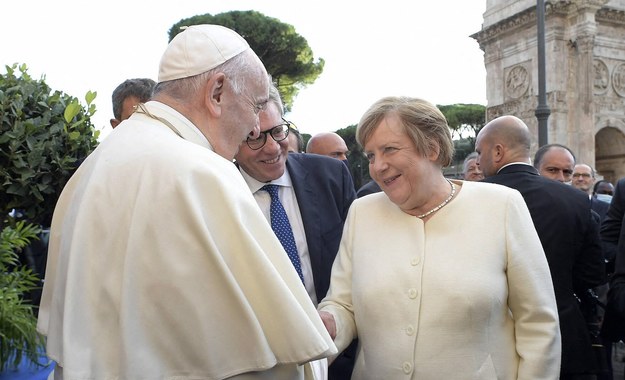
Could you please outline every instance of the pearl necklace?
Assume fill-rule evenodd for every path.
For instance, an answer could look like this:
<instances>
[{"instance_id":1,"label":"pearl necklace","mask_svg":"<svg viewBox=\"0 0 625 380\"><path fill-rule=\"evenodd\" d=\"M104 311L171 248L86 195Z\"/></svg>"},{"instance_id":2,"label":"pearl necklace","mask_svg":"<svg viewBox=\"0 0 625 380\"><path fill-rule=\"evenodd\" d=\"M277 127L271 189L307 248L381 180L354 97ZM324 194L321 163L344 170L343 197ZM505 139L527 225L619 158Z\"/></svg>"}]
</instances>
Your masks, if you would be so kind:
<instances>
[{"instance_id":1,"label":"pearl necklace","mask_svg":"<svg viewBox=\"0 0 625 380\"><path fill-rule=\"evenodd\" d=\"M442 203L425 213L417 216L417 218L422 219L436 212L449 203L454 196L456 191L456 188L454 184L448 179L446 179L447 181L451 186L451 190L450 194Z\"/></svg>"}]
</instances>

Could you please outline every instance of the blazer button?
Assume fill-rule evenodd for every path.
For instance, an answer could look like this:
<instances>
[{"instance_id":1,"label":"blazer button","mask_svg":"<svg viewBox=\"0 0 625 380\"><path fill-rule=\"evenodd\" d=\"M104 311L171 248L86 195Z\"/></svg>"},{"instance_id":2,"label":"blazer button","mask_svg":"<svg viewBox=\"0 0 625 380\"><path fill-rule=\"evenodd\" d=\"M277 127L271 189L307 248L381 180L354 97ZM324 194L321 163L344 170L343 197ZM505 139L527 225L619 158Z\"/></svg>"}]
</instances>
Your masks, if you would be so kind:
<instances>
[{"instance_id":1,"label":"blazer button","mask_svg":"<svg viewBox=\"0 0 625 380\"><path fill-rule=\"evenodd\" d=\"M412 336L415 332L415 330L413 326L412 325L408 325L405 331L407 335Z\"/></svg>"},{"instance_id":2,"label":"blazer button","mask_svg":"<svg viewBox=\"0 0 625 380\"><path fill-rule=\"evenodd\" d=\"M415 299L417 297L418 293L417 289L411 288L408 290L408 295L410 299Z\"/></svg>"},{"instance_id":3,"label":"blazer button","mask_svg":"<svg viewBox=\"0 0 625 380\"><path fill-rule=\"evenodd\" d=\"M410 374L412 370L412 366L411 363L407 362L404 362L402 368L404 373L406 374Z\"/></svg>"},{"instance_id":4,"label":"blazer button","mask_svg":"<svg viewBox=\"0 0 625 380\"><path fill-rule=\"evenodd\" d=\"M420 258L418 257L416 257L411 260L411 265L413 266L417 266L420 262Z\"/></svg>"}]
</instances>

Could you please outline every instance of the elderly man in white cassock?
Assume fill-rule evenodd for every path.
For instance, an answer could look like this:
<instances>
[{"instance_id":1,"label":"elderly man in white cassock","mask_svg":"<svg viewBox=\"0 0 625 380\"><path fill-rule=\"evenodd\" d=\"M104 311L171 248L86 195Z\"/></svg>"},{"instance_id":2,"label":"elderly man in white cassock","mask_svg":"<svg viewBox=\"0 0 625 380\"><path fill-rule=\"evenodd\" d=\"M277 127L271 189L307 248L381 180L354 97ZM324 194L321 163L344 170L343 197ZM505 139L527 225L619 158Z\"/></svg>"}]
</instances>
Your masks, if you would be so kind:
<instances>
[{"instance_id":1,"label":"elderly man in white cassock","mask_svg":"<svg viewBox=\"0 0 625 380\"><path fill-rule=\"evenodd\" d=\"M241 143L249 136L259 137L259 114L268 100L269 81L265 68L243 38L228 28L212 25L198 25L187 28L172 40L161 59L158 84L151 101L141 105L129 119L121 123L82 164L64 189L54 213L43 296L38 323L39 331L47 336L47 355L56 362L55 379L311 379L319 377L310 362L335 354L336 349L285 252L232 161Z\"/></svg>"}]
</instances>

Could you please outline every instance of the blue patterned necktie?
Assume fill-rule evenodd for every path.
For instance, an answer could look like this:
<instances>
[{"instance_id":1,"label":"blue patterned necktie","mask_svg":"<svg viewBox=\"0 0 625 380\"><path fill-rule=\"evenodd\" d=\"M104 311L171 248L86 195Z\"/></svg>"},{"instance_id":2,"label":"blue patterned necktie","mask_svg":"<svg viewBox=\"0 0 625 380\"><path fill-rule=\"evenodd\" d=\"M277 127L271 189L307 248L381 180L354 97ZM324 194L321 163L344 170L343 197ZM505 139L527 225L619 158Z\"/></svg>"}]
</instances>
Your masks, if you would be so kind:
<instances>
[{"instance_id":1,"label":"blue patterned necktie","mask_svg":"<svg viewBox=\"0 0 625 380\"><path fill-rule=\"evenodd\" d=\"M278 196L279 185L265 185L260 189L267 191L271 198L270 211L271 227L287 253L287 254L303 283L304 282L300 259L298 253L292 229L285 210Z\"/></svg>"}]
</instances>

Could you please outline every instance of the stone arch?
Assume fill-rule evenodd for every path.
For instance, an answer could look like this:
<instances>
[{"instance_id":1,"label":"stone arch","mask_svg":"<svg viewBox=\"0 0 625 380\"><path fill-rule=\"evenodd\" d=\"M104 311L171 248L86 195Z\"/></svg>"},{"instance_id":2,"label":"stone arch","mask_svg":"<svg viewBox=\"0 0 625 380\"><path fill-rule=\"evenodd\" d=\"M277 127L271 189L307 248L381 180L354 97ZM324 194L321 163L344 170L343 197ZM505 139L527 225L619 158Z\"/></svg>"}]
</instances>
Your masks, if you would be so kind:
<instances>
[{"instance_id":1,"label":"stone arch","mask_svg":"<svg viewBox=\"0 0 625 380\"><path fill-rule=\"evenodd\" d=\"M625 177L625 123L621 120L613 118L606 118L598 123L595 138L595 166L597 173L605 179L615 184L618 179Z\"/></svg>"},{"instance_id":2,"label":"stone arch","mask_svg":"<svg viewBox=\"0 0 625 380\"><path fill-rule=\"evenodd\" d=\"M600 175L613 182L625 176L625 118L622 113L625 106L625 0L549 0L545 8L545 18L546 80L547 102L551 112L548 123L548 142L565 144L575 151L579 162L594 166ZM487 0L481 30L472 35L483 51L486 73L487 121L493 116L511 114L520 117L527 123L534 137L537 137L537 121L535 117L538 89L536 2L529 0Z\"/></svg>"}]
</instances>

